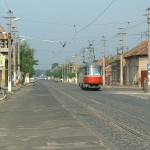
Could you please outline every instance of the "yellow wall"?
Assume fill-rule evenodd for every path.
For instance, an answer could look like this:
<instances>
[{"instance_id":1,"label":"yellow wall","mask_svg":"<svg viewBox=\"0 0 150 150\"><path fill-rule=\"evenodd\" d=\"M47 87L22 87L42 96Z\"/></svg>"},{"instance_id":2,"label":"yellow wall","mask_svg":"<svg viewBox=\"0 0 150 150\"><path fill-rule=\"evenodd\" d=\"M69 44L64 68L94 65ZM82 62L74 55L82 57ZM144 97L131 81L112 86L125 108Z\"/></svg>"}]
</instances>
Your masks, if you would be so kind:
<instances>
[{"instance_id":1,"label":"yellow wall","mask_svg":"<svg viewBox=\"0 0 150 150\"><path fill-rule=\"evenodd\" d=\"M5 63L6 57L2 55L0 57L0 69L1 75L0 73L1 77L0 79L1 81L1 85L4 86L5 86L6 80L7 80L5 76L5 71L6 73L5 68Z\"/></svg>"}]
</instances>

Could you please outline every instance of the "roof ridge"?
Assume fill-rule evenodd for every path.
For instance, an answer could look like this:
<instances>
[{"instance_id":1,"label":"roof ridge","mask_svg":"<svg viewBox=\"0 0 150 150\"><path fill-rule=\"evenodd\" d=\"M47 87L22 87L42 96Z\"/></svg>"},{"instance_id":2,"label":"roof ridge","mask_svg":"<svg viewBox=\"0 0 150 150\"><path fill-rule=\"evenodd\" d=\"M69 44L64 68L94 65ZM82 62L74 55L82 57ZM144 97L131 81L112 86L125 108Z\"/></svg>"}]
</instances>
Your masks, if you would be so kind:
<instances>
[{"instance_id":1,"label":"roof ridge","mask_svg":"<svg viewBox=\"0 0 150 150\"><path fill-rule=\"evenodd\" d=\"M143 54L140 52L144 52L142 53L145 54L147 53L143 51L147 50L145 49L148 48L148 42L149 41L145 40L143 41L133 48L124 56L125 58L137 55L140 53L141 53L141 55Z\"/></svg>"}]
</instances>

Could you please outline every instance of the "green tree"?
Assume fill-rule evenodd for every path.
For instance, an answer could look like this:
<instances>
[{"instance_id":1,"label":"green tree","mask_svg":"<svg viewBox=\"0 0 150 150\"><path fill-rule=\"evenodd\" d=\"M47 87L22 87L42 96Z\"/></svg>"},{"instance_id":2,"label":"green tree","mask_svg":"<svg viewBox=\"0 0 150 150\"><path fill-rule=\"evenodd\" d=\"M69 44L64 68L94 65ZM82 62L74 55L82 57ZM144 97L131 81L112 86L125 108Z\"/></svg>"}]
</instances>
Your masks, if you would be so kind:
<instances>
[{"instance_id":1,"label":"green tree","mask_svg":"<svg viewBox=\"0 0 150 150\"><path fill-rule=\"evenodd\" d=\"M20 47L20 69L23 74L23 81L25 77L28 72L30 77L34 76L35 72L34 67L34 65L38 65L38 60L35 60L34 57L35 50L31 48L30 47L28 43L27 42L23 43Z\"/></svg>"},{"instance_id":2,"label":"green tree","mask_svg":"<svg viewBox=\"0 0 150 150\"><path fill-rule=\"evenodd\" d=\"M44 76L46 74L46 70L38 69L36 70L35 71L35 76L37 77L43 74Z\"/></svg>"},{"instance_id":3,"label":"green tree","mask_svg":"<svg viewBox=\"0 0 150 150\"><path fill-rule=\"evenodd\" d=\"M61 69L59 68L57 69L55 69L52 73L53 76L59 78L61 78L62 74Z\"/></svg>"},{"instance_id":4,"label":"green tree","mask_svg":"<svg viewBox=\"0 0 150 150\"><path fill-rule=\"evenodd\" d=\"M76 76L75 72L69 72L68 75L69 78L71 79Z\"/></svg>"},{"instance_id":5,"label":"green tree","mask_svg":"<svg viewBox=\"0 0 150 150\"><path fill-rule=\"evenodd\" d=\"M62 72L61 65L58 63L53 63L52 66L51 72L51 76L53 76L55 78L62 78Z\"/></svg>"},{"instance_id":6,"label":"green tree","mask_svg":"<svg viewBox=\"0 0 150 150\"><path fill-rule=\"evenodd\" d=\"M53 63L52 66L51 70L52 68L52 70L59 66L59 64L57 63Z\"/></svg>"},{"instance_id":7,"label":"green tree","mask_svg":"<svg viewBox=\"0 0 150 150\"><path fill-rule=\"evenodd\" d=\"M51 76L51 70L46 70L46 76Z\"/></svg>"}]
</instances>

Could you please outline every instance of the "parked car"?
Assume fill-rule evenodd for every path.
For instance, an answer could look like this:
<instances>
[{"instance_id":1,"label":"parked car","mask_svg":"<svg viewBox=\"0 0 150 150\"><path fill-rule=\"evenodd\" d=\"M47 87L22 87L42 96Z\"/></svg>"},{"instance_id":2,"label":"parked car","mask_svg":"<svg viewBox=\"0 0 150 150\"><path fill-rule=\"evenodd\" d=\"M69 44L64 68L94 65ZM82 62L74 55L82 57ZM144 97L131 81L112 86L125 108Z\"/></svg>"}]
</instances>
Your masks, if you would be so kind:
<instances>
[{"instance_id":1,"label":"parked car","mask_svg":"<svg viewBox=\"0 0 150 150\"><path fill-rule=\"evenodd\" d=\"M59 78L55 78L54 81L57 82L61 82L63 81Z\"/></svg>"},{"instance_id":2,"label":"parked car","mask_svg":"<svg viewBox=\"0 0 150 150\"><path fill-rule=\"evenodd\" d=\"M35 81L36 81L34 77L33 77L31 78L30 79L30 83L35 83Z\"/></svg>"}]
</instances>

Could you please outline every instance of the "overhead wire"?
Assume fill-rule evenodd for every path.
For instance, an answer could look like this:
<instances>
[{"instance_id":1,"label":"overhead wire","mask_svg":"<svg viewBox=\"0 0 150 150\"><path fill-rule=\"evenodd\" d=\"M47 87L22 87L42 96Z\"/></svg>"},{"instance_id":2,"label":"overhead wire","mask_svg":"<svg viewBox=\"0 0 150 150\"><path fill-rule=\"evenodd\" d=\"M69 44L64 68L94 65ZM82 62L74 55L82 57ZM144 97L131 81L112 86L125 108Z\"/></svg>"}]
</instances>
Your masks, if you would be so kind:
<instances>
[{"instance_id":1,"label":"overhead wire","mask_svg":"<svg viewBox=\"0 0 150 150\"><path fill-rule=\"evenodd\" d=\"M41 23L53 25L63 26L72 27L73 25L61 23L57 23L56 21L56 23L45 21L35 20L21 19L21 21L26 21L30 22Z\"/></svg>"},{"instance_id":2,"label":"overhead wire","mask_svg":"<svg viewBox=\"0 0 150 150\"><path fill-rule=\"evenodd\" d=\"M95 20L97 19L93 20L93 22L92 22L84 27L83 29L82 27L83 30L92 25L103 25L118 24L122 24L120 23L114 23L100 24L93 24L94 21L97 21ZM72 25L64 24L55 23L45 22L38 21L28 20L22 20L25 21L29 21L34 22L45 23L59 25L69 26L68 27L72 26ZM129 24L132 22L128 22L127 26L126 26L125 30L131 29L140 25L144 23L146 21L143 21L129 28ZM71 38L72 43L74 38L75 38L76 34L82 31L82 30L77 31L76 26L78 25L73 25L74 26L75 33L72 39ZM114 36L109 39L110 40L111 40L117 37L117 35Z\"/></svg>"},{"instance_id":3,"label":"overhead wire","mask_svg":"<svg viewBox=\"0 0 150 150\"><path fill-rule=\"evenodd\" d=\"M127 31L129 27L130 22L129 21L127 25L124 29L123 32L127 32Z\"/></svg>"},{"instance_id":4,"label":"overhead wire","mask_svg":"<svg viewBox=\"0 0 150 150\"><path fill-rule=\"evenodd\" d=\"M4 16L3 11L5 11L1 8L3 7L0 7L0 13L2 18Z\"/></svg>"},{"instance_id":5,"label":"overhead wire","mask_svg":"<svg viewBox=\"0 0 150 150\"><path fill-rule=\"evenodd\" d=\"M80 32L84 30L90 26L98 19L100 18L98 17L101 17L105 12L115 1L116 0L113 0L100 14L93 20L91 22L81 29L77 31L76 28L75 28L75 32L71 40L71 41L74 40L75 36ZM73 26L75 27L75 25Z\"/></svg>"},{"instance_id":6,"label":"overhead wire","mask_svg":"<svg viewBox=\"0 0 150 150\"><path fill-rule=\"evenodd\" d=\"M98 19L106 12L106 10L116 1L114 0L100 13L93 21L92 21L84 27L78 31L76 32L78 33L84 30L90 26Z\"/></svg>"},{"instance_id":7,"label":"overhead wire","mask_svg":"<svg viewBox=\"0 0 150 150\"><path fill-rule=\"evenodd\" d=\"M50 40L52 39L40 39L30 38L25 40L39 41L47 42L54 43L59 43L60 41L60 39L65 39L63 40L67 39L65 40L71 40L71 42L75 42L76 44L76 42L85 42L85 40L83 41L84 40L81 41L81 37L80 40L78 37L78 39L73 41L73 39L72 38L68 38L62 37L64 38L57 38ZM125 30L133 29L133 28L137 27L145 22L146 21L143 21L133 26L129 27L129 23L130 24L135 21L131 21L133 22L128 22L127 26L126 26ZM112 40L117 37L119 36L115 34L116 35L114 35L107 40L108 41ZM101 37L98 36L96 37L83 37L84 39L86 38L90 39L88 38L97 39ZM75 32L76 34L76 30L75 28Z\"/></svg>"},{"instance_id":8,"label":"overhead wire","mask_svg":"<svg viewBox=\"0 0 150 150\"><path fill-rule=\"evenodd\" d=\"M132 26L129 28L127 29L129 30L136 27L140 26L140 25L145 23L147 21L143 21L139 23L133 26Z\"/></svg>"},{"instance_id":9,"label":"overhead wire","mask_svg":"<svg viewBox=\"0 0 150 150\"><path fill-rule=\"evenodd\" d=\"M49 22L45 21L31 20L20 19L23 21L26 21L40 23L45 23L53 25L65 26L69 27L73 27L75 32L72 38L67 38L69 40L70 39L70 42L68 43L72 43L76 36L76 35L79 31L78 32L76 26L85 26L83 25L74 25L68 24L54 23ZM141 20L137 20L135 21L125 22L117 23L113 22L115 23L111 22L113 23L98 24L90 24L93 25L106 25L119 24L123 24L128 23L126 28L125 29L125 30L135 27L133 26L129 28L129 24L131 24L131 23L140 21ZM139 24L134 26L139 26L141 23L138 23ZM142 24L144 22L146 21L142 21ZM63 38L58 38L61 39ZM66 39L65 37L64 39Z\"/></svg>"},{"instance_id":10,"label":"overhead wire","mask_svg":"<svg viewBox=\"0 0 150 150\"><path fill-rule=\"evenodd\" d=\"M79 30L77 30L76 26L85 26L83 25L76 25L62 24L56 23L44 22L40 21L26 20L21 19L21 20L26 21L37 22L42 23L46 23L56 25L61 25L70 27L74 26L75 33L74 34L73 38L71 38L72 43L74 38L75 39L77 33L78 33L84 30L90 26L93 25L102 25L117 24L121 24L119 23L115 23L101 24L93 24L99 17L103 15L106 10L116 1L114 0L99 14L92 22L91 22L81 29ZM125 31L131 29L140 25L144 23L146 21L142 21L144 22L139 23L136 25L132 26L129 28L130 21L129 23L128 21L128 24L126 28L124 29ZM107 40L111 40L117 37L117 35L114 36ZM7 4L6 0L4 0L5 3L8 10L9 10L9 8Z\"/></svg>"},{"instance_id":11,"label":"overhead wire","mask_svg":"<svg viewBox=\"0 0 150 150\"><path fill-rule=\"evenodd\" d=\"M146 21L143 21L137 24L130 27L129 27L129 24L133 23L133 22L138 22L142 20L132 21L131 22L125 22L128 23L127 26L125 27L124 31L130 30L129 29L132 29L137 27L146 22ZM107 41L112 41L113 39L117 38L119 35L116 35L116 34L109 38ZM96 45L99 45L100 43L97 43ZM126 36L128 36L128 34ZM143 19L142 19L143 20Z\"/></svg>"},{"instance_id":12,"label":"overhead wire","mask_svg":"<svg viewBox=\"0 0 150 150\"><path fill-rule=\"evenodd\" d=\"M45 21L36 20L22 19L21 17L20 21L34 22L32 23L36 22L34 23L40 23L54 25L62 26L73 27L75 30L75 32L78 32L76 28L78 26L87 26L84 24L80 25L78 24L74 25L76 24L72 24L58 23L56 21L56 23ZM94 24L90 24L94 26L104 25L104 26L108 25L112 25L115 24L113 25L117 24L115 25L120 24L125 24L129 22L108 22L108 23ZM134 21L130 21L130 23L137 22L141 21L142 20L138 20Z\"/></svg>"},{"instance_id":13,"label":"overhead wire","mask_svg":"<svg viewBox=\"0 0 150 150\"><path fill-rule=\"evenodd\" d=\"M7 0L4 0L4 2L8 10L10 10L6 1Z\"/></svg>"}]
</instances>

